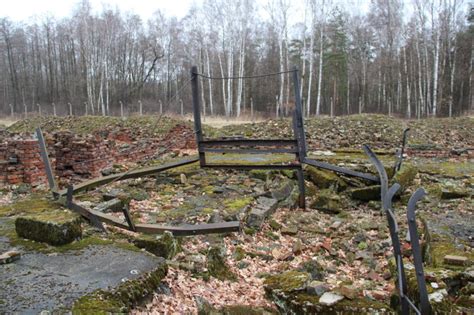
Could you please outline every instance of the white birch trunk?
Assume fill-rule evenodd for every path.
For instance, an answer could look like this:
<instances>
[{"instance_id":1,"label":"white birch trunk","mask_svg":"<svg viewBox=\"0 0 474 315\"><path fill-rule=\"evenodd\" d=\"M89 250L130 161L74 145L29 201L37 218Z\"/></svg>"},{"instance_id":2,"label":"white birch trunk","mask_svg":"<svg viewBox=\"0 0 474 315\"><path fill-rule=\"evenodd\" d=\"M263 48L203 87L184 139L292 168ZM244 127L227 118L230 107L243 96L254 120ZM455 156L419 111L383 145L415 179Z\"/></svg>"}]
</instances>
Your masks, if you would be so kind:
<instances>
[{"instance_id":1,"label":"white birch trunk","mask_svg":"<svg viewBox=\"0 0 474 315\"><path fill-rule=\"evenodd\" d=\"M324 30L325 26L324 7L324 0L322 2L321 10L322 20L320 39L320 47L319 64L318 85L317 99L316 110L316 115L318 116L320 115L321 101L321 94L322 72L323 68L324 48Z\"/></svg>"},{"instance_id":2,"label":"white birch trunk","mask_svg":"<svg viewBox=\"0 0 474 315\"><path fill-rule=\"evenodd\" d=\"M436 38L435 49L434 63L433 76L433 99L432 114L435 118L436 117L437 113L437 107L438 81L439 60L440 42L440 32L439 30Z\"/></svg>"},{"instance_id":3,"label":"white birch trunk","mask_svg":"<svg viewBox=\"0 0 474 315\"><path fill-rule=\"evenodd\" d=\"M212 83L212 79L208 79L209 91L209 103L210 115L212 116L214 115L213 98ZM207 70L207 74L210 78L211 76L210 65L209 52L208 48L206 46L206 52Z\"/></svg>"}]
</instances>

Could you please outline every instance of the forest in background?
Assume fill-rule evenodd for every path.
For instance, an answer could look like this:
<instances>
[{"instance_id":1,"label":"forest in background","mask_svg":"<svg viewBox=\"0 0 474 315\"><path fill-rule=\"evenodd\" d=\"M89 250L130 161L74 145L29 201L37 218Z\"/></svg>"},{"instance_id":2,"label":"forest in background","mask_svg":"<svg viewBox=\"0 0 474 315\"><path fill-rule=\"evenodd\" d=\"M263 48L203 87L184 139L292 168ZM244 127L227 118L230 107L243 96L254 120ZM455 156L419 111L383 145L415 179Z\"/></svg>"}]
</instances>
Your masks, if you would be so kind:
<instances>
[{"instance_id":1,"label":"forest in background","mask_svg":"<svg viewBox=\"0 0 474 315\"><path fill-rule=\"evenodd\" d=\"M302 0L297 7L291 0L270 0L263 2L244 0L205 0L191 7L187 15L180 20L157 11L147 22L132 12L122 12L115 8L104 7L101 12L94 12L88 0L79 1L69 18L57 18L48 16L15 23L6 17L0 18L0 109L4 115L29 113L117 115L141 112L154 113L163 112L186 113L191 112L190 67L197 64L200 74L217 77L247 76L288 71L297 66L300 71L302 100L305 115L340 115L360 113L381 113L409 118L459 116L473 111L474 19L474 4L456 0L372 0L366 13L353 6L346 6L343 1L319 0ZM293 85L291 73L282 73L269 78L244 80L240 79L212 80L200 77L201 99L204 115L248 116L251 110L272 117L287 114L293 105Z\"/></svg>"}]
</instances>

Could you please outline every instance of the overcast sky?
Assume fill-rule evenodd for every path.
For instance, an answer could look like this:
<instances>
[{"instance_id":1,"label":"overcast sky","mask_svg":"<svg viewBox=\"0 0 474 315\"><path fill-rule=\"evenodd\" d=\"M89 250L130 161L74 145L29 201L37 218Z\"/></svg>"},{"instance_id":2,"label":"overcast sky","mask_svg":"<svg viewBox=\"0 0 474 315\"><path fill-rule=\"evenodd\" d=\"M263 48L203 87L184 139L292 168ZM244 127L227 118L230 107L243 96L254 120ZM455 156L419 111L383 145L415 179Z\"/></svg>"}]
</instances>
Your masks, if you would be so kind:
<instances>
[{"instance_id":1,"label":"overcast sky","mask_svg":"<svg viewBox=\"0 0 474 315\"><path fill-rule=\"evenodd\" d=\"M70 16L73 9L79 0L0 0L0 17L8 17L15 21L26 21L31 17L36 15L40 17L49 14L56 17L63 17ZM121 11L131 11L140 15L146 21L155 11L159 9L163 11L168 15L172 15L180 18L184 16L193 2L197 0L89 0L94 10L101 11L104 5L114 8L117 6Z\"/></svg>"}]
</instances>

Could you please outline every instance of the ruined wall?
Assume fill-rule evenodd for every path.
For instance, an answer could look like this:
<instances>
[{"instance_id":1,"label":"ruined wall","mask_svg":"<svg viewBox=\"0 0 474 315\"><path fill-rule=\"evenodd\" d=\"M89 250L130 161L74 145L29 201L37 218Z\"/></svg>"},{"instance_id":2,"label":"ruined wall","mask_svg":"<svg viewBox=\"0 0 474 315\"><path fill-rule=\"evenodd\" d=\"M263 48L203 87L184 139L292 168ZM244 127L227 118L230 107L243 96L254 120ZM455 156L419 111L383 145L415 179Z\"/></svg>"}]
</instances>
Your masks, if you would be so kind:
<instances>
[{"instance_id":1,"label":"ruined wall","mask_svg":"<svg viewBox=\"0 0 474 315\"><path fill-rule=\"evenodd\" d=\"M9 158L16 157L18 158L18 163L14 164L2 164L0 170L0 182L8 184L16 184L27 183L35 186L46 182L46 177L44 165L41 159L38 141L34 139L28 139L14 138L12 139L6 139L0 146L0 156L2 160L8 160Z\"/></svg>"},{"instance_id":2,"label":"ruined wall","mask_svg":"<svg viewBox=\"0 0 474 315\"><path fill-rule=\"evenodd\" d=\"M78 135L68 131L63 131L44 135L53 171L57 178L70 178L74 177L85 178L97 177L102 175L102 171L109 169L116 163L135 162L154 156L171 151L196 148L193 130L186 125L177 125L163 138L150 138L140 137L126 129L117 130L113 132L103 131L90 135ZM34 186L47 183L47 179L39 148L38 141L30 136L16 136L5 137L0 144L0 160L6 161L9 157L18 156L18 164L0 164L0 184L18 184L25 183Z\"/></svg>"}]
</instances>

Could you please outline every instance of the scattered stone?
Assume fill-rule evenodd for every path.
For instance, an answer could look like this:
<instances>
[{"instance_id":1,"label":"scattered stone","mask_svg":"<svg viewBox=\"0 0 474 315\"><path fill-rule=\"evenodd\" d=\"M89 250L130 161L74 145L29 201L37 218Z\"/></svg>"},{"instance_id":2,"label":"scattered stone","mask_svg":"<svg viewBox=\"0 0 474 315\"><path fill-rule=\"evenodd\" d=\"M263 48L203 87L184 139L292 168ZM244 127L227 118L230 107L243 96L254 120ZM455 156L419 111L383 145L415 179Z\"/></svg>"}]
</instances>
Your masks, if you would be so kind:
<instances>
[{"instance_id":1,"label":"scattered stone","mask_svg":"<svg viewBox=\"0 0 474 315\"><path fill-rule=\"evenodd\" d=\"M442 289L428 295L428 298L430 302L434 302L439 303L443 301L444 297L448 295L448 293L446 289Z\"/></svg>"},{"instance_id":2,"label":"scattered stone","mask_svg":"<svg viewBox=\"0 0 474 315\"><path fill-rule=\"evenodd\" d=\"M13 250L9 251L8 251L0 255L0 264L6 264L11 263L20 259L21 257L21 253L17 251Z\"/></svg>"},{"instance_id":3,"label":"scattered stone","mask_svg":"<svg viewBox=\"0 0 474 315\"><path fill-rule=\"evenodd\" d=\"M122 193L123 194L125 193L121 190L117 189L111 189L111 190L103 194L103 199L104 201L108 201L119 197Z\"/></svg>"},{"instance_id":4,"label":"scattered stone","mask_svg":"<svg viewBox=\"0 0 474 315\"><path fill-rule=\"evenodd\" d=\"M335 221L331 226L332 229L336 230L341 226L343 222L341 221Z\"/></svg>"},{"instance_id":5,"label":"scattered stone","mask_svg":"<svg viewBox=\"0 0 474 315\"><path fill-rule=\"evenodd\" d=\"M94 208L94 210L106 213L109 212L121 212L123 208L123 201L117 198L115 198L98 204Z\"/></svg>"},{"instance_id":6,"label":"scattered stone","mask_svg":"<svg viewBox=\"0 0 474 315\"><path fill-rule=\"evenodd\" d=\"M292 249L293 254L297 255L301 253L304 247L303 244L300 239L297 239L295 243L293 244Z\"/></svg>"},{"instance_id":7,"label":"scattered stone","mask_svg":"<svg viewBox=\"0 0 474 315\"><path fill-rule=\"evenodd\" d=\"M331 214L337 214L341 212L342 204L340 196L334 193L328 189L319 191L321 192L316 196L315 200L311 203L310 208L314 208Z\"/></svg>"},{"instance_id":8,"label":"scattered stone","mask_svg":"<svg viewBox=\"0 0 474 315\"><path fill-rule=\"evenodd\" d=\"M305 272L293 271L288 271L270 276L265 279L264 283L266 290L274 290L286 293L304 290L309 282L311 278L309 274Z\"/></svg>"},{"instance_id":9,"label":"scattered stone","mask_svg":"<svg viewBox=\"0 0 474 315\"><path fill-rule=\"evenodd\" d=\"M356 188L351 190L350 192L351 198L358 200L364 201L379 200L380 200L380 192L381 186L379 185L372 185L374 186L369 186L361 188Z\"/></svg>"},{"instance_id":10,"label":"scattered stone","mask_svg":"<svg viewBox=\"0 0 474 315\"><path fill-rule=\"evenodd\" d=\"M338 294L330 292L326 292L320 297L319 302L320 304L324 305L331 306L344 299L344 296L342 296Z\"/></svg>"},{"instance_id":11,"label":"scattered stone","mask_svg":"<svg viewBox=\"0 0 474 315\"><path fill-rule=\"evenodd\" d=\"M343 191L348 185L342 180L333 172L316 168L311 166L305 168L306 173L308 174L311 181L321 189L333 188L337 191Z\"/></svg>"},{"instance_id":12,"label":"scattered stone","mask_svg":"<svg viewBox=\"0 0 474 315\"><path fill-rule=\"evenodd\" d=\"M271 191L271 196L278 201L280 201L284 200L289 197L293 189L294 185L292 181L288 181L288 180L284 182L278 189Z\"/></svg>"},{"instance_id":13,"label":"scattered stone","mask_svg":"<svg viewBox=\"0 0 474 315\"><path fill-rule=\"evenodd\" d=\"M351 300L355 299L358 296L359 292L354 286L348 285L343 285L337 289L338 293Z\"/></svg>"},{"instance_id":14,"label":"scattered stone","mask_svg":"<svg viewBox=\"0 0 474 315\"><path fill-rule=\"evenodd\" d=\"M259 228L262 224L265 219L276 209L277 205L277 200L272 198L262 197L258 197L256 205L252 209L249 214L247 218L247 222L248 226L255 228Z\"/></svg>"},{"instance_id":15,"label":"scattered stone","mask_svg":"<svg viewBox=\"0 0 474 315\"><path fill-rule=\"evenodd\" d=\"M324 282L315 280L310 282L307 287L306 290L308 294L320 296L329 291L329 286L325 283Z\"/></svg>"},{"instance_id":16,"label":"scattered stone","mask_svg":"<svg viewBox=\"0 0 474 315\"><path fill-rule=\"evenodd\" d=\"M226 249L222 246L214 246L209 249L207 255L207 268L210 275L220 280L236 280L236 275L231 271L229 267L226 263L225 255Z\"/></svg>"},{"instance_id":17,"label":"scattered stone","mask_svg":"<svg viewBox=\"0 0 474 315\"><path fill-rule=\"evenodd\" d=\"M275 220L273 219L269 221L269 223L270 227L274 230L280 230L282 226L282 225Z\"/></svg>"},{"instance_id":18,"label":"scattered stone","mask_svg":"<svg viewBox=\"0 0 474 315\"><path fill-rule=\"evenodd\" d=\"M464 198L470 195L469 194L464 188L458 186L450 185L443 185L441 189L441 193L440 198L443 199L453 199Z\"/></svg>"},{"instance_id":19,"label":"scattered stone","mask_svg":"<svg viewBox=\"0 0 474 315\"><path fill-rule=\"evenodd\" d=\"M302 271L303 271L309 274L310 275L312 280L322 281L325 277L325 275L324 268L315 260L309 260L305 262L304 262L300 268L297 270Z\"/></svg>"},{"instance_id":20,"label":"scattered stone","mask_svg":"<svg viewBox=\"0 0 474 315\"><path fill-rule=\"evenodd\" d=\"M416 168L412 165L407 163L404 163L401 168L394 176L392 179L392 182L397 183L399 183L401 187L400 188L397 192L397 196L403 193L408 187L412 185L418 172Z\"/></svg>"},{"instance_id":21,"label":"scattered stone","mask_svg":"<svg viewBox=\"0 0 474 315\"><path fill-rule=\"evenodd\" d=\"M187 182L187 178L185 174L181 173L180 176L180 180L181 184L185 185L186 183L187 185L188 180Z\"/></svg>"},{"instance_id":22,"label":"scattered stone","mask_svg":"<svg viewBox=\"0 0 474 315\"><path fill-rule=\"evenodd\" d=\"M298 229L297 226L293 225L285 227L284 226L281 230L281 234L284 235L296 235L298 233Z\"/></svg>"},{"instance_id":23,"label":"scattered stone","mask_svg":"<svg viewBox=\"0 0 474 315\"><path fill-rule=\"evenodd\" d=\"M433 289L438 289L439 287L438 283L434 282L431 282L430 284Z\"/></svg>"},{"instance_id":24,"label":"scattered stone","mask_svg":"<svg viewBox=\"0 0 474 315\"><path fill-rule=\"evenodd\" d=\"M468 265L469 261L467 257L461 256L451 255L448 255L444 256L444 263L450 265L463 266Z\"/></svg>"},{"instance_id":25,"label":"scattered stone","mask_svg":"<svg viewBox=\"0 0 474 315\"><path fill-rule=\"evenodd\" d=\"M178 241L174 237L172 233L166 230L162 235L160 235L155 238L150 236L144 235L137 238L133 240L133 244L138 247L142 248L151 253L157 256L162 257L169 259L176 255L180 248Z\"/></svg>"}]
</instances>

